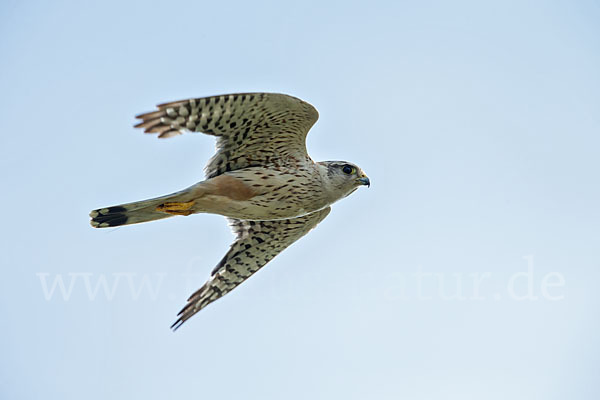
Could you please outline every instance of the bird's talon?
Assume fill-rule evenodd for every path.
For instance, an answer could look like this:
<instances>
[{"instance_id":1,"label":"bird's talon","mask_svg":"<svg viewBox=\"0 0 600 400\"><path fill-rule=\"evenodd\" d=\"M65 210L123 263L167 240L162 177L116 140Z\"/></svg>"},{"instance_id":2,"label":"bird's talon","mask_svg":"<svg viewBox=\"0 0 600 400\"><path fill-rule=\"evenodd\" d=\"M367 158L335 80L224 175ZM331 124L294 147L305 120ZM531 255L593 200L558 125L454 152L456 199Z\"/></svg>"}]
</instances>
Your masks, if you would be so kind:
<instances>
[{"instance_id":1,"label":"bird's talon","mask_svg":"<svg viewBox=\"0 0 600 400\"><path fill-rule=\"evenodd\" d=\"M195 203L193 200L188 202L167 202L160 205L156 207L156 211L163 212L175 215L182 215L187 216L193 213L191 209Z\"/></svg>"}]
</instances>

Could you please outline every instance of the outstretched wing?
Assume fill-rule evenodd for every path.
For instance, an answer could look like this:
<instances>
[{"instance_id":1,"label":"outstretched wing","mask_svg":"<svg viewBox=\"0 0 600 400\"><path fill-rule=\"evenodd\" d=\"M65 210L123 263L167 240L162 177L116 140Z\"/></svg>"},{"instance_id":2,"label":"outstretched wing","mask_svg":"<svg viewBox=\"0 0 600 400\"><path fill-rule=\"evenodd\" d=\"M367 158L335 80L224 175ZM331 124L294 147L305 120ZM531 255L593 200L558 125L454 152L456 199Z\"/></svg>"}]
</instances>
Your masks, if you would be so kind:
<instances>
[{"instance_id":1,"label":"outstretched wing","mask_svg":"<svg viewBox=\"0 0 600 400\"><path fill-rule=\"evenodd\" d=\"M157 133L159 138L166 138L180 134L184 131L200 132L217 136L217 152L206 166L205 171L208 179L224 172L288 159L290 157L303 160L307 157L305 142L306 135L318 118L318 112L313 106L297 98L283 94L269 93L245 93L224 95L178 101L158 105L158 110L136 116L143 121L135 126L144 129L146 133Z\"/></svg>"},{"instance_id":2,"label":"outstretched wing","mask_svg":"<svg viewBox=\"0 0 600 400\"><path fill-rule=\"evenodd\" d=\"M230 219L231 228L237 236L229 251L214 269L208 281L188 299L188 304L178 313L179 319L170 327L175 330L196 313L206 306L229 292L257 271L283 250L306 234L329 214L331 208L327 208L298 218L281 220L263 221L251 221Z\"/></svg>"}]
</instances>

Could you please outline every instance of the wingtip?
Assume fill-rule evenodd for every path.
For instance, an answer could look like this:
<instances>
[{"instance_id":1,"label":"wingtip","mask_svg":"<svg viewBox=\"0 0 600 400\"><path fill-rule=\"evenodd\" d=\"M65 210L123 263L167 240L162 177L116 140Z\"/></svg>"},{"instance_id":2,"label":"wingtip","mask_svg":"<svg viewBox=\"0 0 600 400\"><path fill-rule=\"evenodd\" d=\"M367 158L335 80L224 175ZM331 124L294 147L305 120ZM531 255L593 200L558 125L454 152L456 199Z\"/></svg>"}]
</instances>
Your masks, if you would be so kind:
<instances>
[{"instance_id":1,"label":"wingtip","mask_svg":"<svg viewBox=\"0 0 600 400\"><path fill-rule=\"evenodd\" d=\"M160 110L151 111L139 114L134 117L137 119L141 119L145 120L152 119L163 116L164 116L166 111L158 109Z\"/></svg>"},{"instance_id":2,"label":"wingtip","mask_svg":"<svg viewBox=\"0 0 600 400\"><path fill-rule=\"evenodd\" d=\"M185 321L180 318L170 326L170 329L174 332L175 332L183 325Z\"/></svg>"}]
</instances>

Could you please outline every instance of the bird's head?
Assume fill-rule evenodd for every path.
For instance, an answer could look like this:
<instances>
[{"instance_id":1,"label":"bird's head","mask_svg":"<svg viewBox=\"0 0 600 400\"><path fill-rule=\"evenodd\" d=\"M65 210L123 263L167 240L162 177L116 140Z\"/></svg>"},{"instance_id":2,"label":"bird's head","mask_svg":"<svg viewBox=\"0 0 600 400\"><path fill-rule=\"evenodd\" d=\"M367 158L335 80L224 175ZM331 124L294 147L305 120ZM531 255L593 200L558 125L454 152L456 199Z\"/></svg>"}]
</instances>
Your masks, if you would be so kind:
<instances>
[{"instance_id":1,"label":"bird's head","mask_svg":"<svg viewBox=\"0 0 600 400\"><path fill-rule=\"evenodd\" d=\"M370 186L370 180L360 168L354 164L344 161L325 161L317 163L321 168L323 178L327 188L329 189L335 199L334 201L347 196L356 190L358 187L363 185Z\"/></svg>"}]
</instances>

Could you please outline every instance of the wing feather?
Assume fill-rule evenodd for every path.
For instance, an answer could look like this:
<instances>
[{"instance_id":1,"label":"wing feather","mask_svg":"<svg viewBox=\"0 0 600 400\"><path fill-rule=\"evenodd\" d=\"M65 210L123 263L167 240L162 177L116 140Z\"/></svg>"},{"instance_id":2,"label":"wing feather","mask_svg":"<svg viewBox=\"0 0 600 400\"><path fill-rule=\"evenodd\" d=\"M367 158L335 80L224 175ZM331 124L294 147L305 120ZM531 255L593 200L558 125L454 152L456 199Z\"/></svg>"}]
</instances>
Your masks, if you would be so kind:
<instances>
[{"instance_id":1,"label":"wing feather","mask_svg":"<svg viewBox=\"0 0 600 400\"><path fill-rule=\"evenodd\" d=\"M269 163L284 163L290 158L295 160L307 158L305 139L308 132L318 118L318 112L313 106L297 98L288 95L273 93L241 93L183 100L160 104L157 111L141 114L136 117L142 121L136 127L143 128L146 133L157 133L160 139L174 136L185 131L200 132L217 137L217 152L211 159L204 170L208 178L230 171L248 167L265 165Z\"/></svg>"},{"instance_id":2,"label":"wing feather","mask_svg":"<svg viewBox=\"0 0 600 400\"><path fill-rule=\"evenodd\" d=\"M190 296L187 304L178 314L178 320L170 327L176 330L186 321L203 308L232 290L257 271L283 250L306 234L327 216L330 211L330 206L322 210L297 218L281 220L263 221L252 221L229 219L233 231L237 237L227 253L214 269L209 279L200 289Z\"/></svg>"}]
</instances>

